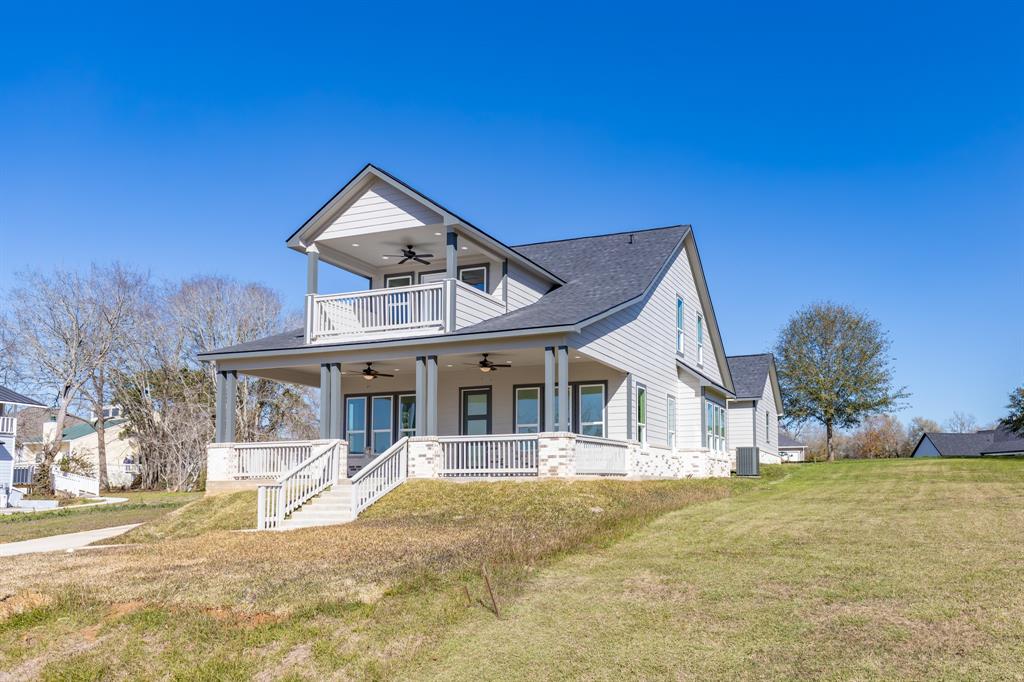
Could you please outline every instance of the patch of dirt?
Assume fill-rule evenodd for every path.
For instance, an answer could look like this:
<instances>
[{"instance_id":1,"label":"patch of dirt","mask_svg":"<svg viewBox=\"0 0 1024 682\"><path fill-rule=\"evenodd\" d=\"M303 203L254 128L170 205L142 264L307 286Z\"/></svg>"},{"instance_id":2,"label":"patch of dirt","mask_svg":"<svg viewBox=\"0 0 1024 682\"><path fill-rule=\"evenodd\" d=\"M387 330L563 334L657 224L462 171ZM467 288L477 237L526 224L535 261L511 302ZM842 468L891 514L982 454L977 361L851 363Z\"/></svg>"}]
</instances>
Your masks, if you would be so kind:
<instances>
[{"instance_id":1,"label":"patch of dirt","mask_svg":"<svg viewBox=\"0 0 1024 682\"><path fill-rule=\"evenodd\" d=\"M25 592L4 596L6 597L0 598L0 623L15 615L29 610L46 606L54 602L54 598L52 596L37 592Z\"/></svg>"},{"instance_id":2,"label":"patch of dirt","mask_svg":"<svg viewBox=\"0 0 1024 682\"><path fill-rule=\"evenodd\" d=\"M307 666L311 659L311 644L302 644L289 651L279 663L272 668L263 670L253 678L254 682L270 682L278 679L291 672L295 672L302 669Z\"/></svg>"},{"instance_id":3,"label":"patch of dirt","mask_svg":"<svg viewBox=\"0 0 1024 682\"><path fill-rule=\"evenodd\" d=\"M108 618L118 618L135 612L145 607L145 602L139 600L133 600L135 601L117 602L111 605L108 611Z\"/></svg>"}]
</instances>

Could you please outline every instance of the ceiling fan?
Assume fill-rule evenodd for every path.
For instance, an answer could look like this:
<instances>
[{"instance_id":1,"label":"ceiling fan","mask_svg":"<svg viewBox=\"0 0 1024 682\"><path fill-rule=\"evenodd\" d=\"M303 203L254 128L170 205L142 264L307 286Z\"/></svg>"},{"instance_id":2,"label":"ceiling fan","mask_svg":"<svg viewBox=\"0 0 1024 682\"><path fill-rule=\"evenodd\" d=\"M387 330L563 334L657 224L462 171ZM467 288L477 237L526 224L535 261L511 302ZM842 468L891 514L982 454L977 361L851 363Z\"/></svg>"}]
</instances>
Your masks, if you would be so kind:
<instances>
[{"instance_id":1,"label":"ceiling fan","mask_svg":"<svg viewBox=\"0 0 1024 682\"><path fill-rule=\"evenodd\" d=\"M380 372L372 368L372 363L367 363L366 368L362 370L361 375L366 381L371 381L378 377L383 377L390 378L395 375Z\"/></svg>"},{"instance_id":2,"label":"ceiling fan","mask_svg":"<svg viewBox=\"0 0 1024 682\"><path fill-rule=\"evenodd\" d=\"M480 371L486 373L494 371L500 368L506 368L511 367L511 363L499 364L493 362L488 359L488 353L482 353L483 359L477 363L464 363L468 366L478 367Z\"/></svg>"},{"instance_id":3,"label":"ceiling fan","mask_svg":"<svg viewBox=\"0 0 1024 682\"><path fill-rule=\"evenodd\" d=\"M432 258L434 254L428 253L417 253L412 245L407 245L406 249L402 249L402 254L385 254L385 257L390 258L403 258L398 264L403 264L410 260L412 260L429 266L430 262L425 258Z\"/></svg>"}]
</instances>

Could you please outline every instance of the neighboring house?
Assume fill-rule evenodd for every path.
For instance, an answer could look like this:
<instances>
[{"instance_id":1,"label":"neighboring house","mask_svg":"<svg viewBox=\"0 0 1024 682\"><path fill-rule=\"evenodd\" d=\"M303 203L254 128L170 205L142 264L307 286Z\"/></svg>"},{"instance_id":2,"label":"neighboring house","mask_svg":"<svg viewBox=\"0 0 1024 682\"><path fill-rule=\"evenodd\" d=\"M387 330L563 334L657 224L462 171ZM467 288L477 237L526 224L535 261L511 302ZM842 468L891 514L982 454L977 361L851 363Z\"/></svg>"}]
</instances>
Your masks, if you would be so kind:
<instances>
[{"instance_id":1,"label":"neighboring house","mask_svg":"<svg viewBox=\"0 0 1024 682\"><path fill-rule=\"evenodd\" d=\"M21 409L31 407L41 407L41 403L0 385L0 507L7 507L15 484L16 442L18 436L19 420L18 416Z\"/></svg>"},{"instance_id":2,"label":"neighboring house","mask_svg":"<svg viewBox=\"0 0 1024 682\"><path fill-rule=\"evenodd\" d=\"M734 463L738 447L758 447L759 462L766 464L780 463L778 421L782 414L782 400L773 355L765 354L731 356L727 358L735 389L736 396L728 401L729 445Z\"/></svg>"},{"instance_id":3,"label":"neighboring house","mask_svg":"<svg viewBox=\"0 0 1024 682\"><path fill-rule=\"evenodd\" d=\"M778 435L779 453L782 462L802 462L807 461L807 445L795 439L785 431L780 430Z\"/></svg>"},{"instance_id":4,"label":"neighboring house","mask_svg":"<svg viewBox=\"0 0 1024 682\"><path fill-rule=\"evenodd\" d=\"M471 477L606 475L675 477L728 475L731 462L726 404L737 396L691 226L685 225L509 246L375 166L368 165L287 239L288 247L307 256L304 327L200 355L217 368L217 435L208 452L207 492L259 487L259 527L283 527L285 518L314 496L332 487L344 503L330 508L321 498L309 506L309 522L349 518L409 477ZM320 441L234 444L238 374L320 388ZM318 275L325 264L367 278L368 290L344 293L320 292ZM765 451L776 454L775 416L770 416ZM775 401L759 389L757 403ZM291 520L298 524L307 508Z\"/></svg>"},{"instance_id":5,"label":"neighboring house","mask_svg":"<svg viewBox=\"0 0 1024 682\"><path fill-rule=\"evenodd\" d=\"M126 435L127 419L117 418L105 422L105 432L106 456L109 487L114 488L130 487L133 482L138 469L138 455L136 443ZM94 423L84 422L64 428L58 461L69 452L83 457L91 463L93 471L93 478L98 478L99 456L99 437ZM37 462L41 459L45 442L51 442L56 433L56 424L52 421L45 423L41 437L23 441L23 455L27 461Z\"/></svg>"},{"instance_id":6,"label":"neighboring house","mask_svg":"<svg viewBox=\"0 0 1024 682\"><path fill-rule=\"evenodd\" d=\"M922 435L912 453L912 457L971 457L1003 455L1024 455L1024 437L1003 427L995 429L984 430L973 433L953 433L927 432Z\"/></svg>"}]
</instances>

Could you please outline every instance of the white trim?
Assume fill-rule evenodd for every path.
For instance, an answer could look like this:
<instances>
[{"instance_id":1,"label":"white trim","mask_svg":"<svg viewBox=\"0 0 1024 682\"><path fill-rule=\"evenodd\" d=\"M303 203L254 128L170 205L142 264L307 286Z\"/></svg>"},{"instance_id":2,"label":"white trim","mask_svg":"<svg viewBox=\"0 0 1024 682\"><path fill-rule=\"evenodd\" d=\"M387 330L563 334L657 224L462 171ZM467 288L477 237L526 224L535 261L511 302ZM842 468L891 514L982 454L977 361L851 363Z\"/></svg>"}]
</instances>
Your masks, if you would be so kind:
<instances>
[{"instance_id":1,"label":"white trim","mask_svg":"<svg viewBox=\"0 0 1024 682\"><path fill-rule=\"evenodd\" d=\"M578 383L575 385L576 401L576 412L578 421L578 433L585 436L603 438L607 438L607 402L606 387L605 383L591 382L589 383ZM582 406L583 389L595 387L600 388L601 406L601 418L600 422L582 422L583 411ZM601 429L601 434L597 436L584 433L584 426L593 426L600 423Z\"/></svg>"},{"instance_id":2,"label":"white trim","mask_svg":"<svg viewBox=\"0 0 1024 682\"><path fill-rule=\"evenodd\" d=\"M530 433L539 433L543 431L542 424L542 418L543 418L541 406L542 396L542 386L516 386L514 390L513 411L513 429L515 434ZM519 413L518 408L520 391L532 391L536 392L537 417L536 422L521 424L519 421ZM536 431L520 431L520 427L536 427Z\"/></svg>"}]
</instances>

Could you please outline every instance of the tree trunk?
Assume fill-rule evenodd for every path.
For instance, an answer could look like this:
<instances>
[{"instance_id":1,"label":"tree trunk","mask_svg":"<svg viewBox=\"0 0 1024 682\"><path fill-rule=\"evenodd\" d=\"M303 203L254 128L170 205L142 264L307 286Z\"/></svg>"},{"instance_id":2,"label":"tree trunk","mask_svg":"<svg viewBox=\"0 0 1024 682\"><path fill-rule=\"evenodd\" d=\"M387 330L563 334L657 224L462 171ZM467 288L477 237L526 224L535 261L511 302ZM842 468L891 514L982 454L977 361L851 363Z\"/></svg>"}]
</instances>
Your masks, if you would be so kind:
<instances>
[{"instance_id":1,"label":"tree trunk","mask_svg":"<svg viewBox=\"0 0 1024 682\"><path fill-rule=\"evenodd\" d=\"M833 462L835 458L833 439L833 426L831 422L826 422L827 457L828 462Z\"/></svg>"},{"instance_id":2,"label":"tree trunk","mask_svg":"<svg viewBox=\"0 0 1024 682\"><path fill-rule=\"evenodd\" d=\"M99 486L101 490L107 490L109 487L105 437L105 419L103 414L105 391L105 371L101 365L93 379L94 394L93 403L96 414L97 451Z\"/></svg>"},{"instance_id":3,"label":"tree trunk","mask_svg":"<svg viewBox=\"0 0 1024 682\"><path fill-rule=\"evenodd\" d=\"M33 483L37 494L53 492L53 483L51 475L51 469L62 444L62 436L70 403L74 395L74 387L65 383L59 395L58 406L55 424L55 435L53 440L44 444L42 462L35 472Z\"/></svg>"}]
</instances>

